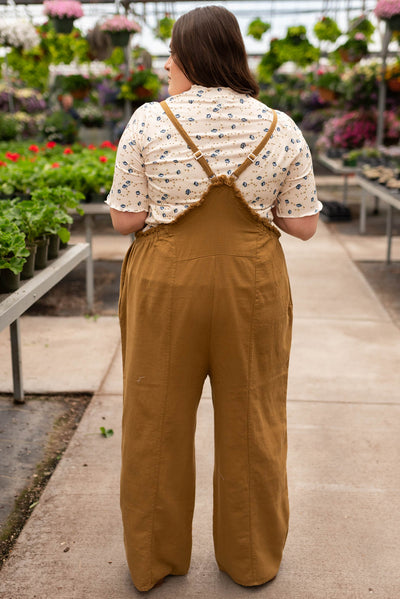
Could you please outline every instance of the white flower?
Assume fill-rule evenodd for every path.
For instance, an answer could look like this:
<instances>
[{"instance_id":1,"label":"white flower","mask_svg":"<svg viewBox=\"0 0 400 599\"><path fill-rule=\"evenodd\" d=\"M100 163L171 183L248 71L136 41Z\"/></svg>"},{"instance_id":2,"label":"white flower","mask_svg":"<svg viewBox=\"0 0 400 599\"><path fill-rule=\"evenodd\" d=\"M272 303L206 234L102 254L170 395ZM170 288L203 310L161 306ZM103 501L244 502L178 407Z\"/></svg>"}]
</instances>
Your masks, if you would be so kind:
<instances>
[{"instance_id":1,"label":"white flower","mask_svg":"<svg viewBox=\"0 0 400 599\"><path fill-rule=\"evenodd\" d=\"M21 48L24 50L29 50L39 44L40 40L39 36L33 24L28 21L21 19L10 19L8 20L4 19L0 21L0 45Z\"/></svg>"}]
</instances>

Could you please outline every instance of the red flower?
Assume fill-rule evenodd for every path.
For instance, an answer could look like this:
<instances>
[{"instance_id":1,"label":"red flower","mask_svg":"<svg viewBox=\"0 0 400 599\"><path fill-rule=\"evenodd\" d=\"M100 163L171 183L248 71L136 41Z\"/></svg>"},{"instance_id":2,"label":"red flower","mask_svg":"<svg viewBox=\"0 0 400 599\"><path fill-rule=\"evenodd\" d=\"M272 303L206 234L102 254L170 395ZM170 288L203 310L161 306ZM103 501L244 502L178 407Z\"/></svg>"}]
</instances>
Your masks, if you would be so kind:
<instances>
[{"instance_id":1,"label":"red flower","mask_svg":"<svg viewBox=\"0 0 400 599\"><path fill-rule=\"evenodd\" d=\"M7 163L3 161L0 160L0 166L7 166Z\"/></svg>"},{"instance_id":2,"label":"red flower","mask_svg":"<svg viewBox=\"0 0 400 599\"><path fill-rule=\"evenodd\" d=\"M107 141L102 142L100 146L102 148L109 148L113 145L112 144L111 142L107 140Z\"/></svg>"},{"instance_id":3,"label":"red flower","mask_svg":"<svg viewBox=\"0 0 400 599\"><path fill-rule=\"evenodd\" d=\"M56 142L52 141L49 141L46 145L47 148L51 149L55 147L57 145Z\"/></svg>"},{"instance_id":4,"label":"red flower","mask_svg":"<svg viewBox=\"0 0 400 599\"><path fill-rule=\"evenodd\" d=\"M30 145L28 149L33 152L37 153L39 152L39 148L38 146L33 144L34 145Z\"/></svg>"},{"instance_id":5,"label":"red flower","mask_svg":"<svg viewBox=\"0 0 400 599\"><path fill-rule=\"evenodd\" d=\"M102 155L99 158L100 162L103 162L104 163L108 161L108 158L106 156Z\"/></svg>"},{"instance_id":6,"label":"red flower","mask_svg":"<svg viewBox=\"0 0 400 599\"><path fill-rule=\"evenodd\" d=\"M20 159L20 154L16 153L8 152L5 153L6 158L14 162L18 161L19 157Z\"/></svg>"},{"instance_id":7,"label":"red flower","mask_svg":"<svg viewBox=\"0 0 400 599\"><path fill-rule=\"evenodd\" d=\"M137 68L138 71L142 71L146 69L145 68L144 65L139 65Z\"/></svg>"},{"instance_id":8,"label":"red flower","mask_svg":"<svg viewBox=\"0 0 400 599\"><path fill-rule=\"evenodd\" d=\"M90 150L96 150L96 146L92 144L90 144L86 147Z\"/></svg>"},{"instance_id":9,"label":"red flower","mask_svg":"<svg viewBox=\"0 0 400 599\"><path fill-rule=\"evenodd\" d=\"M60 166L60 164L56 162L52 164L51 167L54 168L59 168Z\"/></svg>"},{"instance_id":10,"label":"red flower","mask_svg":"<svg viewBox=\"0 0 400 599\"><path fill-rule=\"evenodd\" d=\"M73 150L70 148L68 147L64 149L63 153L66 154L73 154Z\"/></svg>"}]
</instances>

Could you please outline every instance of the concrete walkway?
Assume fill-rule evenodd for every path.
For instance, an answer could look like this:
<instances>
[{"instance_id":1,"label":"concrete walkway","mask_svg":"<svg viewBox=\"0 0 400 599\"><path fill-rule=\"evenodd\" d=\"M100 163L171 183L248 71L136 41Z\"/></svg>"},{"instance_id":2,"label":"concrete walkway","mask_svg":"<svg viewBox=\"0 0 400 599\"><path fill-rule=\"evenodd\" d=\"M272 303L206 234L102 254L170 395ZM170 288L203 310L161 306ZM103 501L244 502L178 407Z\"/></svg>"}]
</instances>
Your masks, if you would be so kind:
<instances>
[{"instance_id":1,"label":"concrete walkway","mask_svg":"<svg viewBox=\"0 0 400 599\"><path fill-rule=\"evenodd\" d=\"M362 598L397 599L400 595L400 434L400 330L396 327L336 237L321 223L317 235L308 243L282 236L291 276L295 309L295 319L288 399L289 441L289 477L291 512L290 530L280 573L273 582L253 590L240 587L217 569L212 546L212 406L209 385L205 386L198 414L197 447L198 469L192 564L188 576L168 578L164 585L151 591L153 598L237 598L252 595L268 599L355 599ZM117 319L100 319L95 323L86 323L88 339L92 339L93 327L107 332L109 342L88 346L80 339L79 367L71 374L71 356L65 369L67 375L84 381L85 370L96 362L97 389L78 429L0 575L0 597L4 599L124 599L140 596L130 581L125 562L118 500L121 402L122 379ZM39 375L43 385L54 384L54 373L43 370ZM114 436L106 439L98 434L100 425L114 430ZM29 324L27 320L24 333L28 334Z\"/></svg>"}]
</instances>

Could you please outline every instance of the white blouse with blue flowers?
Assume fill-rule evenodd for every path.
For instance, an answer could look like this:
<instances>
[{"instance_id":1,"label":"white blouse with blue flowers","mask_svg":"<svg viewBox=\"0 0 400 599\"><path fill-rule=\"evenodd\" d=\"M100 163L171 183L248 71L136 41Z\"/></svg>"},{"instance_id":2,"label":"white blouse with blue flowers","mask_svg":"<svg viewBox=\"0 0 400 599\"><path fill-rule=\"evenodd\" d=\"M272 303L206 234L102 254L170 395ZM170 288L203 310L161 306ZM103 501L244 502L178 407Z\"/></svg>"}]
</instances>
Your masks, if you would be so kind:
<instances>
[{"instance_id":1,"label":"white blouse with blue flowers","mask_svg":"<svg viewBox=\"0 0 400 599\"><path fill-rule=\"evenodd\" d=\"M113 184L106 201L108 205L116 210L134 212L148 211L145 228L173 221L192 204L200 200L210 183L207 175L195 159L192 152L158 103L150 102L137 109L130 120L119 142ZM206 158L215 174L231 174L255 148L264 136L272 121L272 110L251 96L239 94L228 88L209 88L193 85L189 91L168 98L167 102L171 110ZM273 135L256 160L240 175L236 184L244 198L259 216L273 220L271 209L275 204L280 217L302 217L320 212L322 205L317 198L310 151L299 129L290 117L277 110L278 122Z\"/></svg>"}]
</instances>

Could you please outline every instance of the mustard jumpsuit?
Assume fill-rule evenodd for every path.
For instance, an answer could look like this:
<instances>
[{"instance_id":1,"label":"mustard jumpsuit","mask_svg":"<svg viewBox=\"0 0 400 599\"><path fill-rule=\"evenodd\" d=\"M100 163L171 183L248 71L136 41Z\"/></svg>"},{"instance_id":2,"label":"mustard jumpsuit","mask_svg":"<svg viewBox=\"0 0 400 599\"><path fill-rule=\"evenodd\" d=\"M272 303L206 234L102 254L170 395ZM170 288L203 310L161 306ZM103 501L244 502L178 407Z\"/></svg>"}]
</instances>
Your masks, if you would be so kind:
<instances>
[{"instance_id":1,"label":"mustard jumpsuit","mask_svg":"<svg viewBox=\"0 0 400 599\"><path fill-rule=\"evenodd\" d=\"M122 267L119 312L121 328L124 382L121 485L121 503L127 559L134 585L141 591L149 590L166 575L184 575L190 566L195 488L195 460L194 441L197 409L205 378L209 375L212 387L215 446L213 528L215 555L219 568L241 585L249 586L261 584L273 578L278 571L287 534L289 516L286 471L286 387L291 338L292 306L288 276L277 229L252 211L236 187L235 180L254 159L271 136L276 123L276 114L267 135L231 177L215 176L209 165L166 105L162 103L163 108L192 150L210 179L209 188L200 201L170 224L160 225L139 234L127 253Z\"/></svg>"}]
</instances>

